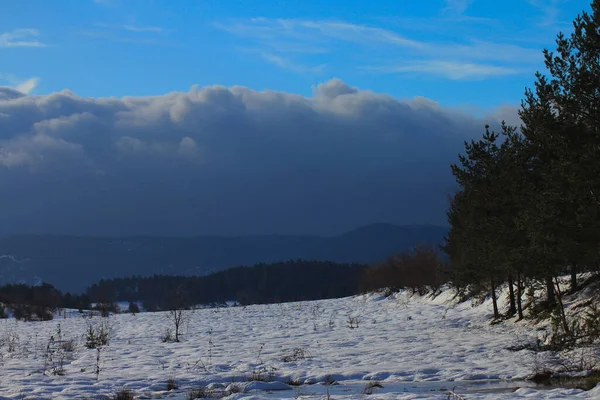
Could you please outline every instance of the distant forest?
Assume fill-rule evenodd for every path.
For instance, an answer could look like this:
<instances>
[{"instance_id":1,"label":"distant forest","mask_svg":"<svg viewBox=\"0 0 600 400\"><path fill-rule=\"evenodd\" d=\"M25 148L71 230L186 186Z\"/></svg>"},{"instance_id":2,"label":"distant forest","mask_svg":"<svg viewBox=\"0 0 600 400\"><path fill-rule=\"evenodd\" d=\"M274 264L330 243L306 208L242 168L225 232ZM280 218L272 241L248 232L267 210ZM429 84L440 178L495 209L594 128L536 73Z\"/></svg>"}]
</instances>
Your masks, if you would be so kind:
<instances>
[{"instance_id":1,"label":"distant forest","mask_svg":"<svg viewBox=\"0 0 600 400\"><path fill-rule=\"evenodd\" d=\"M186 305L223 303L227 301L235 301L241 304L254 304L299 301L343 297L357 294L360 290L360 277L367 266L359 264L341 264L330 262L296 260L269 264L260 264L250 267L236 267L205 276L180 276L154 275L150 277L137 276L104 280L90 286L86 293L91 301L104 303L141 301L146 310L167 309L175 291L180 296L184 296Z\"/></svg>"},{"instance_id":2,"label":"distant forest","mask_svg":"<svg viewBox=\"0 0 600 400\"><path fill-rule=\"evenodd\" d=\"M28 320L44 320L52 318L53 312L65 308L87 310L93 308L107 315L111 312L118 312L117 302L129 302L129 312L139 312L136 302L141 302L145 311L154 311L191 308L196 305L222 305L227 302L233 301L242 305L314 300L345 297L385 288L394 291L404 288L423 294L431 289L436 290L447 280L448 268L435 247L420 245L398 254L380 263L369 265L351 263L346 264L323 261L296 260L228 269L205 276L179 276L169 275L137 276L101 280L87 288L85 294L74 295L63 292L49 284L30 286L22 284L0 286L0 318L7 317L6 309L11 311L16 318Z\"/></svg>"}]
</instances>

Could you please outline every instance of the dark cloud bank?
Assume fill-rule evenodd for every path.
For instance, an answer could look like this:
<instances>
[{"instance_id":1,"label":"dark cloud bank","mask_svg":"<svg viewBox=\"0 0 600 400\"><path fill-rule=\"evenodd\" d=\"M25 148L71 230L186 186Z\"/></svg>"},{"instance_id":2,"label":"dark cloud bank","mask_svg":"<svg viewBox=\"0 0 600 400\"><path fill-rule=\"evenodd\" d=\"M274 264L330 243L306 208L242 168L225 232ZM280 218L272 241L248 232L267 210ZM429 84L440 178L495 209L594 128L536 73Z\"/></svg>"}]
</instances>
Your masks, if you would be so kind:
<instances>
[{"instance_id":1,"label":"dark cloud bank","mask_svg":"<svg viewBox=\"0 0 600 400\"><path fill-rule=\"evenodd\" d=\"M399 100L386 95L355 89L336 79L315 87L312 98L272 91L258 92L242 87L194 87L187 93L171 93L157 97L83 98L69 91L40 96L24 95L9 88L0 88L0 233L44 233L102 235L154 234L159 235L301 233L332 234L374 222L444 224L448 194L453 186L449 166L462 148L462 140L481 134L485 123L494 123L506 109L487 118L478 118L461 111L443 108L428 99Z\"/></svg>"}]
</instances>

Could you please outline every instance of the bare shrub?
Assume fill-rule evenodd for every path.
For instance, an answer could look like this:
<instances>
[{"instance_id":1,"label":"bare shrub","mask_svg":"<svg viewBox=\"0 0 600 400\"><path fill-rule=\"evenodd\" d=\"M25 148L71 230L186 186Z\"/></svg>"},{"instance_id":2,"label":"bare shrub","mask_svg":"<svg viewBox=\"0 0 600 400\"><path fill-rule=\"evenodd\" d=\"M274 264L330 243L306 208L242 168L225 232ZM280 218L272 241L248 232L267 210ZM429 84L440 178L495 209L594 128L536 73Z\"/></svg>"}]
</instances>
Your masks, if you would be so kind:
<instances>
[{"instance_id":1,"label":"bare shrub","mask_svg":"<svg viewBox=\"0 0 600 400\"><path fill-rule=\"evenodd\" d=\"M135 396L133 392L129 389L125 388L121 389L114 394L112 398L114 400L135 400Z\"/></svg>"},{"instance_id":2,"label":"bare shrub","mask_svg":"<svg viewBox=\"0 0 600 400\"><path fill-rule=\"evenodd\" d=\"M272 366L263 365L259 365L261 366L256 367L251 371L250 375L247 380L250 381L266 382L270 382L273 380L276 368Z\"/></svg>"},{"instance_id":3,"label":"bare shrub","mask_svg":"<svg viewBox=\"0 0 600 400\"><path fill-rule=\"evenodd\" d=\"M172 322L174 329L174 337L172 341L176 342L180 342L180 337L183 325L189 320L191 311L184 309L173 309L168 312L168 319Z\"/></svg>"},{"instance_id":4,"label":"bare shrub","mask_svg":"<svg viewBox=\"0 0 600 400\"><path fill-rule=\"evenodd\" d=\"M160 338L163 343L175 342L175 339L172 334L171 329L168 328L164 330L164 331Z\"/></svg>"},{"instance_id":5,"label":"bare shrub","mask_svg":"<svg viewBox=\"0 0 600 400\"><path fill-rule=\"evenodd\" d=\"M300 348L295 348L287 352L281 358L283 362L293 362L303 360L307 358L311 358L312 356L308 350Z\"/></svg>"},{"instance_id":6,"label":"bare shrub","mask_svg":"<svg viewBox=\"0 0 600 400\"><path fill-rule=\"evenodd\" d=\"M223 397L221 396L216 396L216 393L212 390L204 386L199 386L201 387L194 388L188 391L187 396L186 395L187 400L191 400L209 398L214 398Z\"/></svg>"},{"instance_id":7,"label":"bare shrub","mask_svg":"<svg viewBox=\"0 0 600 400\"><path fill-rule=\"evenodd\" d=\"M59 344L59 348L66 352L74 352L75 350L76 345L74 339L67 339L69 340L64 340Z\"/></svg>"},{"instance_id":8,"label":"bare shrub","mask_svg":"<svg viewBox=\"0 0 600 400\"><path fill-rule=\"evenodd\" d=\"M187 292L181 286L171 292L167 293L164 300L165 309L168 310L167 317L173 327L174 337L170 341L179 342L183 326L188 322L191 317L192 309L191 311L189 296Z\"/></svg>"},{"instance_id":9,"label":"bare shrub","mask_svg":"<svg viewBox=\"0 0 600 400\"><path fill-rule=\"evenodd\" d=\"M371 381L366 384L362 391L362 394L366 395L370 395L374 393L375 389L382 388L383 388L383 386L380 382L376 381Z\"/></svg>"},{"instance_id":10,"label":"bare shrub","mask_svg":"<svg viewBox=\"0 0 600 400\"><path fill-rule=\"evenodd\" d=\"M133 315L140 313L140 309L136 302L130 302L128 308L129 313L130 313Z\"/></svg>"},{"instance_id":11,"label":"bare shrub","mask_svg":"<svg viewBox=\"0 0 600 400\"><path fill-rule=\"evenodd\" d=\"M20 345L20 337L16 328L11 328L6 330L0 339L0 347L7 346L7 353L15 353Z\"/></svg>"},{"instance_id":12,"label":"bare shrub","mask_svg":"<svg viewBox=\"0 0 600 400\"><path fill-rule=\"evenodd\" d=\"M31 321L48 321L53 319L53 314L50 308L40 305L18 304L13 304L11 307L13 314L14 318L18 320Z\"/></svg>"},{"instance_id":13,"label":"bare shrub","mask_svg":"<svg viewBox=\"0 0 600 400\"><path fill-rule=\"evenodd\" d=\"M324 379L324 380L323 384L328 386L337 384L337 381L330 375L326 375Z\"/></svg>"},{"instance_id":14,"label":"bare shrub","mask_svg":"<svg viewBox=\"0 0 600 400\"><path fill-rule=\"evenodd\" d=\"M167 380L167 391L175 390L179 388L178 387L177 385L174 377L172 377Z\"/></svg>"},{"instance_id":15,"label":"bare shrub","mask_svg":"<svg viewBox=\"0 0 600 400\"><path fill-rule=\"evenodd\" d=\"M360 319L360 317L358 316L350 316L349 314L347 321L347 327L351 329L355 329L359 327Z\"/></svg>"},{"instance_id":16,"label":"bare shrub","mask_svg":"<svg viewBox=\"0 0 600 400\"><path fill-rule=\"evenodd\" d=\"M74 339L64 340L62 331L61 324L57 324L57 329L55 334L50 336L46 346L43 371L44 375L48 371L53 375L64 375L65 371L64 367L67 361L72 360L72 354L75 349L75 344Z\"/></svg>"},{"instance_id":17,"label":"bare shrub","mask_svg":"<svg viewBox=\"0 0 600 400\"><path fill-rule=\"evenodd\" d=\"M98 310L100 313L102 317L108 317L112 314L120 313L119 312L120 310L118 304L115 302L109 301L105 301L107 302L100 302L96 304L93 308L94 310Z\"/></svg>"},{"instance_id":18,"label":"bare shrub","mask_svg":"<svg viewBox=\"0 0 600 400\"><path fill-rule=\"evenodd\" d=\"M363 291L372 291L381 289L385 289L388 296L402 288L409 288L415 293L423 295L430 291L437 291L446 280L446 268L439 253L432 247L424 245L418 245L412 250L403 252L390 258L384 262L371 265L364 272L362 276L361 281Z\"/></svg>"}]
</instances>

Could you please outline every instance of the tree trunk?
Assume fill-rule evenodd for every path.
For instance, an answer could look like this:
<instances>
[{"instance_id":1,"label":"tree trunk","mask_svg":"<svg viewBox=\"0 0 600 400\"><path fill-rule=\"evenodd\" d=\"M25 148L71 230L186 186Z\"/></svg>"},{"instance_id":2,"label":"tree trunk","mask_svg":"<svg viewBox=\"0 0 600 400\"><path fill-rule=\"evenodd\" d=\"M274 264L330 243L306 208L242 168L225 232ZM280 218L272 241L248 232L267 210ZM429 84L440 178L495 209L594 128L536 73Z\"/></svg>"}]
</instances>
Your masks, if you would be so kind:
<instances>
[{"instance_id":1,"label":"tree trunk","mask_svg":"<svg viewBox=\"0 0 600 400\"><path fill-rule=\"evenodd\" d=\"M519 320L523 319L522 298L522 288L521 275L522 274L518 273L517 280L517 307Z\"/></svg>"},{"instance_id":2,"label":"tree trunk","mask_svg":"<svg viewBox=\"0 0 600 400\"><path fill-rule=\"evenodd\" d=\"M570 271L571 273L571 293L577 292L576 291L578 287L577 284L577 264L572 262Z\"/></svg>"},{"instance_id":3,"label":"tree trunk","mask_svg":"<svg viewBox=\"0 0 600 400\"><path fill-rule=\"evenodd\" d=\"M510 308L509 312L509 316L511 316L511 317L515 315L517 311L516 312L515 296L513 284L514 284L512 273L509 273L508 277L509 295Z\"/></svg>"},{"instance_id":4,"label":"tree trunk","mask_svg":"<svg viewBox=\"0 0 600 400\"><path fill-rule=\"evenodd\" d=\"M562 321L564 330L566 334L570 334L570 331L568 323L566 317L562 300L562 294L560 288L559 283L557 278L553 278L555 279L556 289L557 296L561 319Z\"/></svg>"},{"instance_id":5,"label":"tree trunk","mask_svg":"<svg viewBox=\"0 0 600 400\"><path fill-rule=\"evenodd\" d=\"M551 308L555 306L556 302L554 287L553 280L552 276L548 276L546 277L546 281L547 299L548 307Z\"/></svg>"},{"instance_id":6,"label":"tree trunk","mask_svg":"<svg viewBox=\"0 0 600 400\"><path fill-rule=\"evenodd\" d=\"M498 304L497 306L496 290L495 283L493 278L491 278L491 293L493 304L494 315L494 319L498 319L499 317Z\"/></svg>"}]
</instances>

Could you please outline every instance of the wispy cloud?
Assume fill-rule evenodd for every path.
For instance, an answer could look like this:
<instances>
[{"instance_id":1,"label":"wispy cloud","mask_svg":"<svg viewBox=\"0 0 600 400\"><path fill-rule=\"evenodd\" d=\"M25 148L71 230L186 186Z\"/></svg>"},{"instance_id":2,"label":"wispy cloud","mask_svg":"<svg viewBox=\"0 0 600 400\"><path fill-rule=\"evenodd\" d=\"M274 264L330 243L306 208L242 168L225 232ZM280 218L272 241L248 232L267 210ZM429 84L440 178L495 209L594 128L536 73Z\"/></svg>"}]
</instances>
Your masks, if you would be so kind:
<instances>
[{"instance_id":1,"label":"wispy cloud","mask_svg":"<svg viewBox=\"0 0 600 400\"><path fill-rule=\"evenodd\" d=\"M4 81L9 82L10 86L22 93L27 94L36 88L39 82L39 78L35 77L23 80L11 74L4 74L0 73L0 81Z\"/></svg>"},{"instance_id":2,"label":"wispy cloud","mask_svg":"<svg viewBox=\"0 0 600 400\"><path fill-rule=\"evenodd\" d=\"M518 74L520 70L514 68L484 64L455 62L451 61L433 60L420 61L407 64L388 66L372 66L362 67L362 69L375 72L392 74L393 73L407 73L427 75L431 75L454 80L478 80L502 76Z\"/></svg>"},{"instance_id":3,"label":"wispy cloud","mask_svg":"<svg viewBox=\"0 0 600 400\"><path fill-rule=\"evenodd\" d=\"M249 22L235 21L228 23L215 23L215 27L236 35L253 37L260 39L275 39L285 37L298 40L312 40L320 38L335 39L358 43L383 43L415 48L423 46L421 42L404 37L394 32L381 28L349 23L342 21L333 21L253 18Z\"/></svg>"},{"instance_id":4,"label":"wispy cloud","mask_svg":"<svg viewBox=\"0 0 600 400\"><path fill-rule=\"evenodd\" d=\"M528 3L539 10L540 14L537 18L537 26L544 28L551 27L555 27L558 25L567 25L570 23L567 21L563 21L560 19L561 11L561 4L567 0L527 0Z\"/></svg>"},{"instance_id":5,"label":"wispy cloud","mask_svg":"<svg viewBox=\"0 0 600 400\"><path fill-rule=\"evenodd\" d=\"M43 47L46 45L39 41L39 32L35 29L16 29L12 31L0 34L0 48L5 47Z\"/></svg>"},{"instance_id":6,"label":"wispy cloud","mask_svg":"<svg viewBox=\"0 0 600 400\"><path fill-rule=\"evenodd\" d=\"M79 31L79 34L90 38L101 39L116 42L137 44L154 45L174 45L163 39L163 34L169 31L162 27L156 26L143 26L127 24L117 24L95 23L93 28Z\"/></svg>"},{"instance_id":7,"label":"wispy cloud","mask_svg":"<svg viewBox=\"0 0 600 400\"><path fill-rule=\"evenodd\" d=\"M266 60L285 69L302 72L306 69L292 69L289 65L299 65L308 63L291 54L294 48L310 48L327 49L320 54L335 53L343 46L348 50L352 46L373 58L389 58L390 54L403 58L405 72L417 72L409 69L420 68L420 72L441 76L451 79L466 79L467 76L478 79L484 79L489 77L519 73L523 64L540 62L540 54L538 50L520 46L516 44L477 39L465 36L438 41L430 36L413 38L391 29L341 21L284 19L254 18L247 20L234 20L227 23L221 22L215 23L215 27L237 36L243 41L251 41L251 47L259 49L256 53ZM470 1L460 1L450 1L456 12L464 12ZM289 47L274 44L285 42ZM451 18L463 18L455 15ZM375 68L388 68L376 66Z\"/></svg>"},{"instance_id":8,"label":"wispy cloud","mask_svg":"<svg viewBox=\"0 0 600 400\"><path fill-rule=\"evenodd\" d=\"M158 33L163 32L163 28L154 26L139 26L127 25L123 25L122 28L128 31L135 32L156 32Z\"/></svg>"},{"instance_id":9,"label":"wispy cloud","mask_svg":"<svg viewBox=\"0 0 600 400\"><path fill-rule=\"evenodd\" d=\"M77 34L93 39L101 41L106 41L124 43L147 45L168 46L173 46L177 44L160 38L119 35L112 32L101 30L81 30Z\"/></svg>"},{"instance_id":10,"label":"wispy cloud","mask_svg":"<svg viewBox=\"0 0 600 400\"><path fill-rule=\"evenodd\" d=\"M307 66L294 61L288 58L277 55L272 53L261 51L256 52L266 61L280 68L296 72L303 72L318 73L322 72L326 65L322 64L315 66Z\"/></svg>"},{"instance_id":11,"label":"wispy cloud","mask_svg":"<svg viewBox=\"0 0 600 400\"><path fill-rule=\"evenodd\" d=\"M100 29L113 30L120 30L129 32L133 32L144 33L144 32L151 33L161 33L165 31L164 28L156 26L139 26L127 24L117 25L119 24L113 24L97 23L93 26Z\"/></svg>"},{"instance_id":12,"label":"wispy cloud","mask_svg":"<svg viewBox=\"0 0 600 400\"><path fill-rule=\"evenodd\" d=\"M445 6L443 10L444 12L459 15L463 14L466 11L473 1L474 0L445 0Z\"/></svg>"}]
</instances>

